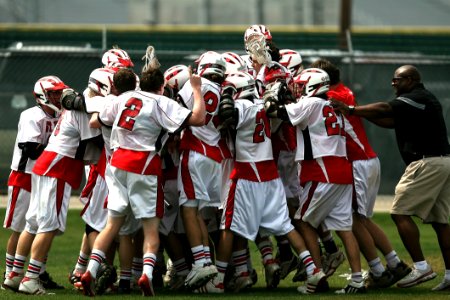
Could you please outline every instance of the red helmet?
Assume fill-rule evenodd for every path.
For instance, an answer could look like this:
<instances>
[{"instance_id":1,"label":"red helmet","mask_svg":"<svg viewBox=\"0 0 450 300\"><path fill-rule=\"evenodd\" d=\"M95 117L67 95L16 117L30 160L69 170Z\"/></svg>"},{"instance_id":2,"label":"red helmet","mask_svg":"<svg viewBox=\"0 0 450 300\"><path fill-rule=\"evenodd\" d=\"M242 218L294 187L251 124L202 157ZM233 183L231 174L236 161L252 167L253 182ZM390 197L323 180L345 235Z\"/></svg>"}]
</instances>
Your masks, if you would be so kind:
<instances>
[{"instance_id":1,"label":"red helmet","mask_svg":"<svg viewBox=\"0 0 450 300\"><path fill-rule=\"evenodd\" d=\"M279 63L277 62L272 62L271 64L266 66L264 72L264 84L266 84L274 82L281 80L290 81L291 77L291 75L288 69Z\"/></svg>"}]
</instances>

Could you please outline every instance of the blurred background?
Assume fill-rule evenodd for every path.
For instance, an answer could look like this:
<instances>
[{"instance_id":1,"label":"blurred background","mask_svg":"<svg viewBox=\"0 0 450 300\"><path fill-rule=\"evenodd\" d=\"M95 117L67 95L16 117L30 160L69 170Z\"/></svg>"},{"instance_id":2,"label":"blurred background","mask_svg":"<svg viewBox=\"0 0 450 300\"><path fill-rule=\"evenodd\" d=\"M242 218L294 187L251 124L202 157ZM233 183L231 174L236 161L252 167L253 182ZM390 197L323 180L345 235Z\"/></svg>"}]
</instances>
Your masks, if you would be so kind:
<instances>
[{"instance_id":1,"label":"blurred background","mask_svg":"<svg viewBox=\"0 0 450 300\"><path fill-rule=\"evenodd\" d=\"M153 45L164 70L175 64L191 64L203 51L212 50L220 52L231 51L244 55L243 35L246 28L253 24L265 24L270 29L274 41L280 49L293 49L300 52L305 67L319 57L326 57L341 67L341 76L345 84L352 88L360 104L393 99L394 95L390 81L396 68L404 64L415 64L421 72L424 84L439 98L443 106L447 125L450 125L450 0L276 0L38 0L0 0L0 100L2 104L0 112L0 193L5 193L20 112L35 104L32 94L34 84L38 78L47 75L56 75L73 88L80 90L85 88L90 72L101 65L101 55L115 44L127 51L133 59L136 72L140 72L143 63L141 59L148 45ZM382 167L381 194L393 194L395 185L405 168L398 152L393 131L382 129L366 122L366 128L372 145L379 155Z\"/></svg>"}]
</instances>

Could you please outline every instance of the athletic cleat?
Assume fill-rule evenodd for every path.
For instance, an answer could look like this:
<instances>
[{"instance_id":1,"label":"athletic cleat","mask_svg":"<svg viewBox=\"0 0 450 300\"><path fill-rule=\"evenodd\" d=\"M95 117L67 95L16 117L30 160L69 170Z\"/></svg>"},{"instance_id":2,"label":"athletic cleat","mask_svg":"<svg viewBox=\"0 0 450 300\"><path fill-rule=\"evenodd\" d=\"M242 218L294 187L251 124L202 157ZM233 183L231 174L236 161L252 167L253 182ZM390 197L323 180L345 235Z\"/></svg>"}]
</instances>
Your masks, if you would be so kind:
<instances>
[{"instance_id":1,"label":"athletic cleat","mask_svg":"<svg viewBox=\"0 0 450 300\"><path fill-rule=\"evenodd\" d=\"M31 295L46 295L47 293L45 289L39 279L37 278L24 277L21 282L18 289L18 292Z\"/></svg>"},{"instance_id":2,"label":"athletic cleat","mask_svg":"<svg viewBox=\"0 0 450 300\"><path fill-rule=\"evenodd\" d=\"M235 274L228 283L226 287L227 291L231 291L236 293L242 290L249 288L253 285L253 282L249 272L244 272L239 274Z\"/></svg>"},{"instance_id":3,"label":"athletic cleat","mask_svg":"<svg viewBox=\"0 0 450 300\"><path fill-rule=\"evenodd\" d=\"M400 261L395 268L390 268L388 265L387 268L394 277L393 279L393 283L395 283L402 279L412 271L412 270L407 264L402 261Z\"/></svg>"},{"instance_id":4,"label":"athletic cleat","mask_svg":"<svg viewBox=\"0 0 450 300\"><path fill-rule=\"evenodd\" d=\"M82 276L81 278L82 290L84 295L89 296L95 296L95 278L93 278L90 271L86 271Z\"/></svg>"},{"instance_id":5,"label":"athletic cleat","mask_svg":"<svg viewBox=\"0 0 450 300\"><path fill-rule=\"evenodd\" d=\"M213 279L211 280L210 280L204 285L194 290L194 293L204 293L219 294L224 293L224 287L223 283L218 283Z\"/></svg>"},{"instance_id":6,"label":"athletic cleat","mask_svg":"<svg viewBox=\"0 0 450 300\"><path fill-rule=\"evenodd\" d=\"M155 296L151 280L148 278L146 274L143 274L138 281L138 286L140 287L143 296Z\"/></svg>"},{"instance_id":7,"label":"athletic cleat","mask_svg":"<svg viewBox=\"0 0 450 300\"><path fill-rule=\"evenodd\" d=\"M217 270L215 266L212 265L208 266L203 266L193 265L191 270L187 276L185 282L185 286L191 289L195 289L200 287L204 285L217 274Z\"/></svg>"},{"instance_id":8,"label":"athletic cleat","mask_svg":"<svg viewBox=\"0 0 450 300\"><path fill-rule=\"evenodd\" d=\"M7 275L2 285L3 288L12 290L16 292L17 292L21 282L24 277L24 274L21 274L11 271L8 276Z\"/></svg>"},{"instance_id":9,"label":"athletic cleat","mask_svg":"<svg viewBox=\"0 0 450 300\"><path fill-rule=\"evenodd\" d=\"M281 270L279 265L273 259L269 259L264 266L265 272L266 287L269 289L273 289L277 287L280 281L280 274Z\"/></svg>"},{"instance_id":10,"label":"athletic cleat","mask_svg":"<svg viewBox=\"0 0 450 300\"><path fill-rule=\"evenodd\" d=\"M297 268L298 263L297 261L298 259L294 254L290 260L280 262L280 277L281 279L285 279L291 272Z\"/></svg>"},{"instance_id":11,"label":"athletic cleat","mask_svg":"<svg viewBox=\"0 0 450 300\"><path fill-rule=\"evenodd\" d=\"M295 274L292 279L293 282L306 281L307 279L307 274L305 266L301 260L299 260L297 266L297 270Z\"/></svg>"},{"instance_id":12,"label":"athletic cleat","mask_svg":"<svg viewBox=\"0 0 450 300\"><path fill-rule=\"evenodd\" d=\"M345 258L345 256L342 251L337 250L337 252L329 254L330 253L326 253L322 263L323 267L323 272L327 275L325 276L329 277L334 274L334 273L340 265L344 262Z\"/></svg>"},{"instance_id":13,"label":"athletic cleat","mask_svg":"<svg viewBox=\"0 0 450 300\"><path fill-rule=\"evenodd\" d=\"M336 291L335 293L338 294L357 294L366 293L366 288L364 284L364 281L360 282L356 282L352 281L344 288Z\"/></svg>"},{"instance_id":14,"label":"athletic cleat","mask_svg":"<svg viewBox=\"0 0 450 300\"><path fill-rule=\"evenodd\" d=\"M166 272L163 276L163 282L165 286L169 286L169 284L171 280L171 278L175 276L177 272L170 258L169 258L166 263Z\"/></svg>"},{"instance_id":15,"label":"athletic cleat","mask_svg":"<svg viewBox=\"0 0 450 300\"><path fill-rule=\"evenodd\" d=\"M430 265L428 265L426 270L421 271L415 268L405 277L399 281L397 282L397 286L402 288L406 288L411 287L430 280L434 279L437 275L432 269Z\"/></svg>"},{"instance_id":16,"label":"athletic cleat","mask_svg":"<svg viewBox=\"0 0 450 300\"><path fill-rule=\"evenodd\" d=\"M444 279L444 280L432 289L432 291L449 291L450 289L450 280Z\"/></svg>"},{"instance_id":17,"label":"athletic cleat","mask_svg":"<svg viewBox=\"0 0 450 300\"><path fill-rule=\"evenodd\" d=\"M131 294L132 289L131 288L131 280L120 279L116 289L117 290L117 294Z\"/></svg>"},{"instance_id":18,"label":"athletic cleat","mask_svg":"<svg viewBox=\"0 0 450 300\"><path fill-rule=\"evenodd\" d=\"M60 285L54 281L47 271L43 271L45 272L39 275L40 282L41 280L42 286L46 289L64 289L64 286Z\"/></svg>"},{"instance_id":19,"label":"athletic cleat","mask_svg":"<svg viewBox=\"0 0 450 300\"><path fill-rule=\"evenodd\" d=\"M368 289L372 289L385 288L389 287L395 283L394 281L394 277L389 270L385 270L381 275L377 277L372 274L374 273L370 272L369 273L367 278L365 281L365 287Z\"/></svg>"},{"instance_id":20,"label":"athletic cleat","mask_svg":"<svg viewBox=\"0 0 450 300\"><path fill-rule=\"evenodd\" d=\"M102 263L99 268L97 274L96 282L95 287L95 294L97 295L101 295L105 293L117 280L117 273L116 269L112 266L106 263Z\"/></svg>"},{"instance_id":21,"label":"athletic cleat","mask_svg":"<svg viewBox=\"0 0 450 300\"><path fill-rule=\"evenodd\" d=\"M185 282L187 275L181 275L175 274L170 277L170 280L166 285L169 289L174 290L180 290L184 288Z\"/></svg>"},{"instance_id":22,"label":"athletic cleat","mask_svg":"<svg viewBox=\"0 0 450 300\"><path fill-rule=\"evenodd\" d=\"M70 283L75 286L75 284L81 282L81 279L82 273L77 272L74 268L69 274L68 278Z\"/></svg>"},{"instance_id":23,"label":"athletic cleat","mask_svg":"<svg viewBox=\"0 0 450 300\"><path fill-rule=\"evenodd\" d=\"M306 284L297 288L297 291L303 294L310 294L322 292L325 292L329 290L329 286L327 281L327 277L324 272L319 269L316 268L313 274L307 278L306 283Z\"/></svg>"}]
</instances>

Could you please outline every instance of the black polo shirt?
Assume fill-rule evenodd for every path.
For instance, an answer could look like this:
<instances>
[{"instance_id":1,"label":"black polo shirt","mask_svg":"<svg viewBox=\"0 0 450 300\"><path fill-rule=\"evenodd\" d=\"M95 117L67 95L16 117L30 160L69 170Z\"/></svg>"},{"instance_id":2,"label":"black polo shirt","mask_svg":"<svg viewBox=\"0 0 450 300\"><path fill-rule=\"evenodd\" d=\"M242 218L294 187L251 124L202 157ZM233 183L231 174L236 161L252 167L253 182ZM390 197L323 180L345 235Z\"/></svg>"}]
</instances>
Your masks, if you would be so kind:
<instances>
[{"instance_id":1,"label":"black polo shirt","mask_svg":"<svg viewBox=\"0 0 450 300\"><path fill-rule=\"evenodd\" d=\"M425 156L436 156L450 154L450 147L447 137L447 131L443 115L441 104L433 94L426 90L423 84L418 84L412 91L402 94L395 99L389 102L393 110L397 143L402 157L407 165L413 161L421 159Z\"/></svg>"}]
</instances>

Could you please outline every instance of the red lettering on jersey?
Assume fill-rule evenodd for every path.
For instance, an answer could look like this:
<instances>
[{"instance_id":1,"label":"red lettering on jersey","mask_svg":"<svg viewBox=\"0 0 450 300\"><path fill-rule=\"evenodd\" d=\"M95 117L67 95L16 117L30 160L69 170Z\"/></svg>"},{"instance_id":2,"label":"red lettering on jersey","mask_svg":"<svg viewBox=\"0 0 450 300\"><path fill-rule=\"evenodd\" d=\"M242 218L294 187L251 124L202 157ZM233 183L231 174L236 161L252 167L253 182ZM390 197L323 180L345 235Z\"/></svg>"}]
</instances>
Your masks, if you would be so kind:
<instances>
[{"instance_id":1,"label":"red lettering on jersey","mask_svg":"<svg viewBox=\"0 0 450 300\"><path fill-rule=\"evenodd\" d=\"M262 109L256 114L255 121L256 124L253 136L253 143L260 143L265 141L265 137L266 135L269 139L271 136L270 127L269 122L266 116L264 109Z\"/></svg>"},{"instance_id":2,"label":"red lettering on jersey","mask_svg":"<svg viewBox=\"0 0 450 300\"><path fill-rule=\"evenodd\" d=\"M61 123L63 118L66 111L64 109L61 114L61 115L57 121L56 126L55 124L55 128L53 132L53 136L54 134L55 136L59 134L60 128Z\"/></svg>"},{"instance_id":3,"label":"red lettering on jersey","mask_svg":"<svg viewBox=\"0 0 450 300\"><path fill-rule=\"evenodd\" d=\"M210 91L209 91L205 93L204 97L206 114L205 122L205 126L207 124L212 120L213 120L213 124L217 127L219 123L219 119L215 113L216 113L218 107L219 101L217 94L214 93Z\"/></svg>"}]
</instances>

